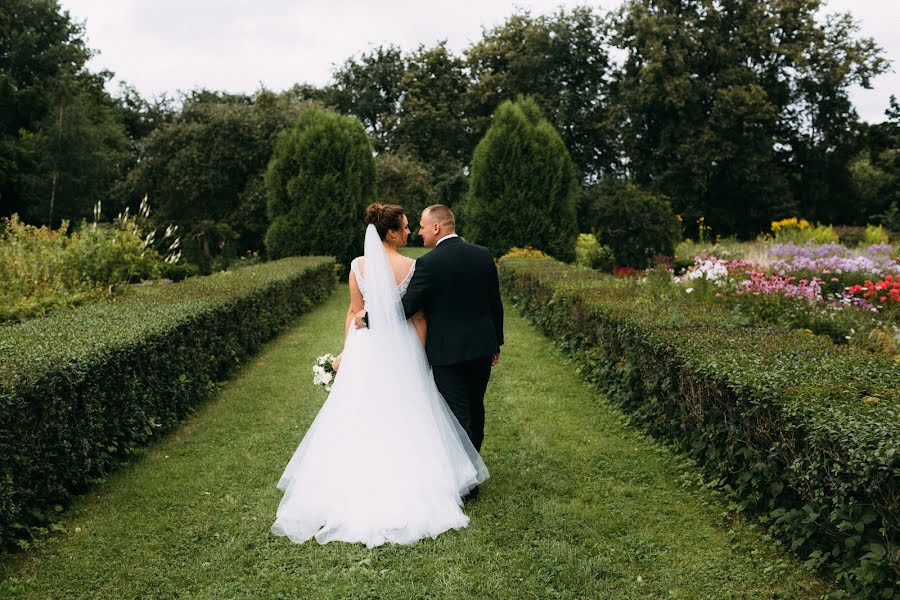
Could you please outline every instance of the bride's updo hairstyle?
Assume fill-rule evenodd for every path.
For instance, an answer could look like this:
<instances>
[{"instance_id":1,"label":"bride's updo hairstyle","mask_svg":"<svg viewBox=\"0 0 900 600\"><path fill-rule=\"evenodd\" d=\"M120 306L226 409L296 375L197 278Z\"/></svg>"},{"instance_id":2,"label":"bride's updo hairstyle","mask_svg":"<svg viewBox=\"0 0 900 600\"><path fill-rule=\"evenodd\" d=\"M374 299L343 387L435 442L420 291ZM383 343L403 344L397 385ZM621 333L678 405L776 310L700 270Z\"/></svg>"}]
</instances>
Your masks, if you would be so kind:
<instances>
[{"instance_id":1,"label":"bride's updo hairstyle","mask_svg":"<svg viewBox=\"0 0 900 600\"><path fill-rule=\"evenodd\" d=\"M394 204L387 204L373 203L366 209L366 223L374 225L379 236L383 240L385 239L389 230L401 230L403 222L404 211L401 206Z\"/></svg>"}]
</instances>

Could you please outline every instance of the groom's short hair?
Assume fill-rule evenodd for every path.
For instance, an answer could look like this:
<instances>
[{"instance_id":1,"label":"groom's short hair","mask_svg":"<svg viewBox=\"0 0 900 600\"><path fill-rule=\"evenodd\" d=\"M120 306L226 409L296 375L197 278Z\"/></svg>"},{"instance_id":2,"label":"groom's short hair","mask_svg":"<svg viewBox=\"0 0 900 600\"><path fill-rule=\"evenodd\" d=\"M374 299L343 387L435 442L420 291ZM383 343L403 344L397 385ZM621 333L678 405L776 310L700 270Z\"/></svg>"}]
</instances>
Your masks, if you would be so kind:
<instances>
[{"instance_id":1,"label":"groom's short hair","mask_svg":"<svg viewBox=\"0 0 900 600\"><path fill-rule=\"evenodd\" d=\"M447 206L440 204L428 206L423 212L425 213L433 220L439 223L446 228L455 230L455 217L452 211Z\"/></svg>"}]
</instances>

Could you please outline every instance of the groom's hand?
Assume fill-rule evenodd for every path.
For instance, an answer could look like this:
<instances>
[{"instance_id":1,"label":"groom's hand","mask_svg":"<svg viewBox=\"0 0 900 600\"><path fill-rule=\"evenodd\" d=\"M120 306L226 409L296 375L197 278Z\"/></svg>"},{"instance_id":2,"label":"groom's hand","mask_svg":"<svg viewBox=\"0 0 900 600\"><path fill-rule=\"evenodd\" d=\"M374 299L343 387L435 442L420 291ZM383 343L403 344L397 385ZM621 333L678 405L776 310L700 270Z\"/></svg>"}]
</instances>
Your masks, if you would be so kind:
<instances>
[{"instance_id":1,"label":"groom's hand","mask_svg":"<svg viewBox=\"0 0 900 600\"><path fill-rule=\"evenodd\" d=\"M354 317L354 321L357 329L360 329L368 327L367 311L364 309L356 313Z\"/></svg>"},{"instance_id":2,"label":"groom's hand","mask_svg":"<svg viewBox=\"0 0 900 600\"><path fill-rule=\"evenodd\" d=\"M500 353L498 353L492 356L491 365L492 367L497 366L500 362Z\"/></svg>"}]
</instances>

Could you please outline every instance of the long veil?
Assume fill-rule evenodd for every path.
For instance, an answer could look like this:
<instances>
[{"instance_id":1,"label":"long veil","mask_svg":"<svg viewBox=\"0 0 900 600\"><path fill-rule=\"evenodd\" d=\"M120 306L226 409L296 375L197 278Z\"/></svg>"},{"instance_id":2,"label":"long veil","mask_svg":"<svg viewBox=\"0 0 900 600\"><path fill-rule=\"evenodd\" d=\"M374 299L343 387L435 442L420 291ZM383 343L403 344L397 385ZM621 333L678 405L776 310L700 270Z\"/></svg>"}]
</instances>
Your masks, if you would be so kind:
<instances>
[{"instance_id":1,"label":"long veil","mask_svg":"<svg viewBox=\"0 0 900 600\"><path fill-rule=\"evenodd\" d=\"M382 242L374 225L369 224L366 231L364 248L365 264L365 305L368 312L369 324L372 336L377 338L379 345L383 343L393 345L399 341L398 337L404 335L407 328L405 316L392 269Z\"/></svg>"}]
</instances>

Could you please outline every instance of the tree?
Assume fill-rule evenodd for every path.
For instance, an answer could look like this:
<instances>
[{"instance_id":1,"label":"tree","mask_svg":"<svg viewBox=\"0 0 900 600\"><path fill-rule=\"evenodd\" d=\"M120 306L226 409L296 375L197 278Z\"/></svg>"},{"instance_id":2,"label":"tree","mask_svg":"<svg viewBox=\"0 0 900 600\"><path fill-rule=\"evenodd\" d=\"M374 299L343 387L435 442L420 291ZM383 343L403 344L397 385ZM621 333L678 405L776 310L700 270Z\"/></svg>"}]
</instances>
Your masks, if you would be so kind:
<instances>
[{"instance_id":1,"label":"tree","mask_svg":"<svg viewBox=\"0 0 900 600\"><path fill-rule=\"evenodd\" d=\"M102 83L106 76L86 77L61 76L54 87L48 90L51 105L44 118L37 122L33 131L21 129L17 145L18 177L15 193L23 204L21 216L30 222L56 225L64 219L77 220L89 218L98 202L106 200L113 185L121 177L130 161L130 144L113 101L104 91Z\"/></svg>"},{"instance_id":2,"label":"tree","mask_svg":"<svg viewBox=\"0 0 900 600\"><path fill-rule=\"evenodd\" d=\"M405 62L400 50L395 46L379 46L370 52L361 54L359 59L351 58L333 73L333 83L323 94L323 100L341 113L353 115L360 119L371 138L376 151L380 152L391 149L393 144L393 131L397 124L399 109L404 90L402 82L405 69Z\"/></svg>"},{"instance_id":3,"label":"tree","mask_svg":"<svg viewBox=\"0 0 900 600\"><path fill-rule=\"evenodd\" d=\"M560 9L555 15L534 17L527 12L514 14L502 25L484 32L482 39L465 52L473 81L470 91L470 110L477 135L481 136L490 124L490 116L501 102L525 95L533 98L547 118L558 129L582 177L595 177L615 169L618 159L613 136L608 128L608 82L613 72L608 53L608 20L587 7L577 7L570 12Z\"/></svg>"},{"instance_id":4,"label":"tree","mask_svg":"<svg viewBox=\"0 0 900 600\"><path fill-rule=\"evenodd\" d=\"M5 0L0 15L0 215L17 212L27 221L54 225L64 218L75 219L88 216L96 202L104 197L115 179L120 176L127 162L127 139L113 102L103 88L111 73L90 74L84 67L91 53L85 46L83 27L72 21L68 13L61 10L58 2L49 0Z\"/></svg>"},{"instance_id":5,"label":"tree","mask_svg":"<svg viewBox=\"0 0 900 600\"><path fill-rule=\"evenodd\" d=\"M145 139L156 129L172 120L176 114L173 101L165 94L150 100L143 98L134 87L123 82L120 86L119 94L115 99L116 107L132 145L132 166L142 157Z\"/></svg>"},{"instance_id":6,"label":"tree","mask_svg":"<svg viewBox=\"0 0 900 600\"><path fill-rule=\"evenodd\" d=\"M410 228L414 230L423 209L438 202L438 196L433 184L431 174L425 166L412 158L391 153L381 153L375 157L376 187L378 201L385 203L394 203L402 205L410 222ZM420 238L411 238L411 242Z\"/></svg>"},{"instance_id":7,"label":"tree","mask_svg":"<svg viewBox=\"0 0 900 600\"><path fill-rule=\"evenodd\" d=\"M251 97L220 94L202 91L185 98L181 113L156 129L143 142L143 157L117 190L117 199L123 204L130 204L149 194L158 222L179 224L183 235L184 258L208 271L217 258L220 263L249 252L259 252L264 249L263 238L269 225L263 180L277 135L291 126L308 105L264 90Z\"/></svg>"},{"instance_id":8,"label":"tree","mask_svg":"<svg viewBox=\"0 0 900 600\"><path fill-rule=\"evenodd\" d=\"M850 163L849 168L854 194L856 198L858 217L862 223L879 222L896 231L900 231L900 221L897 216L900 205L900 105L895 97L891 95L889 107L884 113L888 118L884 122L876 124L863 124L859 129L860 150ZM895 216L885 218L889 214Z\"/></svg>"},{"instance_id":9,"label":"tree","mask_svg":"<svg viewBox=\"0 0 900 600\"><path fill-rule=\"evenodd\" d=\"M467 92L469 84L465 62L451 53L446 47L445 41L432 48L421 47L407 58L402 84L404 93L391 147L398 152L415 158L427 166L431 172L441 203L452 207L461 200L465 191L465 168L476 142L466 111Z\"/></svg>"},{"instance_id":10,"label":"tree","mask_svg":"<svg viewBox=\"0 0 900 600\"><path fill-rule=\"evenodd\" d=\"M573 261L577 234L575 200L577 189L577 177L571 157L559 134L542 115L536 103L527 97L514 101L505 101L495 112L492 125L476 148L472 162L471 186L464 206L465 224L464 235L472 241L489 247L496 256L501 256L511 248L530 246L566 261Z\"/></svg>"},{"instance_id":11,"label":"tree","mask_svg":"<svg viewBox=\"0 0 900 600\"><path fill-rule=\"evenodd\" d=\"M320 108L312 108L302 113L294 126L278 136L265 179L268 198L268 212L271 223L264 239L270 258L310 254L334 256L345 266L361 252L365 229L362 225L366 206L374 200L375 169L371 147L362 124L356 118L342 115Z\"/></svg>"},{"instance_id":12,"label":"tree","mask_svg":"<svg viewBox=\"0 0 900 600\"><path fill-rule=\"evenodd\" d=\"M808 215L838 217L845 213L828 208L846 201L847 141L855 117L846 97L848 86L857 82L866 85L870 77L885 68L878 49L871 40L855 40L851 19L835 18L821 23L815 19L820 0L783 0L761 3L744 0L631 0L616 14L614 43L628 53L614 85L616 130L620 131L627 169L637 183L671 198L676 211L692 222L702 215L717 233L751 236L765 229L769 220L799 210Z\"/></svg>"}]
</instances>

